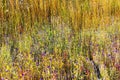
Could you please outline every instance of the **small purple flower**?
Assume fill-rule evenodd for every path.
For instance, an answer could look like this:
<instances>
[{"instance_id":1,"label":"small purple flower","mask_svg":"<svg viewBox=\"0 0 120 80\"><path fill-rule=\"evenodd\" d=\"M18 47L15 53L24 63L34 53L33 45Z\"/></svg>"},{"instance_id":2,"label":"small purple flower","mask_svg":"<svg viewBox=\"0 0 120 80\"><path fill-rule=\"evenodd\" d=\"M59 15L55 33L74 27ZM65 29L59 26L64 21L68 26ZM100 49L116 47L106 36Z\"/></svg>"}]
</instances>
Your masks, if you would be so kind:
<instances>
[{"instance_id":1,"label":"small purple flower","mask_svg":"<svg viewBox=\"0 0 120 80\"><path fill-rule=\"evenodd\" d=\"M87 61L90 59L86 58Z\"/></svg>"},{"instance_id":2,"label":"small purple flower","mask_svg":"<svg viewBox=\"0 0 120 80\"><path fill-rule=\"evenodd\" d=\"M42 56L45 56L46 54L46 52L44 52L43 51Z\"/></svg>"},{"instance_id":3,"label":"small purple flower","mask_svg":"<svg viewBox=\"0 0 120 80\"><path fill-rule=\"evenodd\" d=\"M32 54L32 51L29 53Z\"/></svg>"},{"instance_id":4,"label":"small purple flower","mask_svg":"<svg viewBox=\"0 0 120 80\"><path fill-rule=\"evenodd\" d=\"M111 58L111 54L107 54L109 55L107 56Z\"/></svg>"},{"instance_id":5,"label":"small purple flower","mask_svg":"<svg viewBox=\"0 0 120 80\"><path fill-rule=\"evenodd\" d=\"M6 80L3 78L1 78L1 80Z\"/></svg>"},{"instance_id":6,"label":"small purple flower","mask_svg":"<svg viewBox=\"0 0 120 80\"><path fill-rule=\"evenodd\" d=\"M52 61L52 58L48 59L51 61Z\"/></svg>"},{"instance_id":7,"label":"small purple flower","mask_svg":"<svg viewBox=\"0 0 120 80\"><path fill-rule=\"evenodd\" d=\"M110 56L112 57L110 58L114 60L116 58L114 56Z\"/></svg>"},{"instance_id":8,"label":"small purple flower","mask_svg":"<svg viewBox=\"0 0 120 80\"><path fill-rule=\"evenodd\" d=\"M72 79L74 79L74 75L72 75Z\"/></svg>"},{"instance_id":9,"label":"small purple flower","mask_svg":"<svg viewBox=\"0 0 120 80\"><path fill-rule=\"evenodd\" d=\"M20 67L21 70L22 68L22 66L18 66Z\"/></svg>"},{"instance_id":10,"label":"small purple flower","mask_svg":"<svg viewBox=\"0 0 120 80\"><path fill-rule=\"evenodd\" d=\"M117 47L114 51L117 53L118 52Z\"/></svg>"},{"instance_id":11,"label":"small purple flower","mask_svg":"<svg viewBox=\"0 0 120 80\"><path fill-rule=\"evenodd\" d=\"M50 69L50 66L46 67Z\"/></svg>"},{"instance_id":12,"label":"small purple flower","mask_svg":"<svg viewBox=\"0 0 120 80\"><path fill-rule=\"evenodd\" d=\"M120 70L120 64L117 64L115 65L118 70Z\"/></svg>"},{"instance_id":13,"label":"small purple flower","mask_svg":"<svg viewBox=\"0 0 120 80\"><path fill-rule=\"evenodd\" d=\"M97 48L99 45L100 44L96 44Z\"/></svg>"},{"instance_id":14,"label":"small purple flower","mask_svg":"<svg viewBox=\"0 0 120 80\"><path fill-rule=\"evenodd\" d=\"M10 70L5 70L7 72Z\"/></svg>"},{"instance_id":15,"label":"small purple flower","mask_svg":"<svg viewBox=\"0 0 120 80\"><path fill-rule=\"evenodd\" d=\"M39 66L39 62L37 60L36 65L37 66Z\"/></svg>"},{"instance_id":16,"label":"small purple flower","mask_svg":"<svg viewBox=\"0 0 120 80\"><path fill-rule=\"evenodd\" d=\"M22 77L23 76L26 74L22 73Z\"/></svg>"},{"instance_id":17,"label":"small purple flower","mask_svg":"<svg viewBox=\"0 0 120 80\"><path fill-rule=\"evenodd\" d=\"M40 80L43 80L43 78L40 78Z\"/></svg>"},{"instance_id":18,"label":"small purple flower","mask_svg":"<svg viewBox=\"0 0 120 80\"><path fill-rule=\"evenodd\" d=\"M59 71L55 70L54 69L54 73L57 73Z\"/></svg>"},{"instance_id":19,"label":"small purple flower","mask_svg":"<svg viewBox=\"0 0 120 80\"><path fill-rule=\"evenodd\" d=\"M18 48L14 48L16 49L17 52L18 50Z\"/></svg>"}]
</instances>

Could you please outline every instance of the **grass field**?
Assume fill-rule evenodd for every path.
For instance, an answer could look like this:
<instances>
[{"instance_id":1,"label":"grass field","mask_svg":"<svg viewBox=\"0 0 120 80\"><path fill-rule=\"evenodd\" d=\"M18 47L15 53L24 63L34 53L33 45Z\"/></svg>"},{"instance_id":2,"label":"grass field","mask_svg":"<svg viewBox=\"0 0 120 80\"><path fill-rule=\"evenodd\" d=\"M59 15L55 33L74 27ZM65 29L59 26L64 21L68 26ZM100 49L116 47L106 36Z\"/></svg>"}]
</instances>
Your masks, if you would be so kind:
<instances>
[{"instance_id":1,"label":"grass field","mask_svg":"<svg viewBox=\"0 0 120 80\"><path fill-rule=\"evenodd\" d=\"M120 1L118 0L61 0L0 0L0 80L120 80L120 14Z\"/></svg>"}]
</instances>

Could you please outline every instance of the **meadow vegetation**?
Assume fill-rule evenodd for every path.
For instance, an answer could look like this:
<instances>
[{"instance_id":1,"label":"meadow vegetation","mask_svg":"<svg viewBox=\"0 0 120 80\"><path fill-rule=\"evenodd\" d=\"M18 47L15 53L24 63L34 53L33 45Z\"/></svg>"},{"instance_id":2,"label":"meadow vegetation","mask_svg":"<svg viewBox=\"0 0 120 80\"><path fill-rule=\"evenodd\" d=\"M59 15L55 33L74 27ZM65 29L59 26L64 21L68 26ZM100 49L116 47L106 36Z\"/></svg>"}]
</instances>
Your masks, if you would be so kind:
<instances>
[{"instance_id":1,"label":"meadow vegetation","mask_svg":"<svg viewBox=\"0 0 120 80\"><path fill-rule=\"evenodd\" d=\"M120 78L120 14L120 0L0 0L0 80L119 80Z\"/></svg>"}]
</instances>

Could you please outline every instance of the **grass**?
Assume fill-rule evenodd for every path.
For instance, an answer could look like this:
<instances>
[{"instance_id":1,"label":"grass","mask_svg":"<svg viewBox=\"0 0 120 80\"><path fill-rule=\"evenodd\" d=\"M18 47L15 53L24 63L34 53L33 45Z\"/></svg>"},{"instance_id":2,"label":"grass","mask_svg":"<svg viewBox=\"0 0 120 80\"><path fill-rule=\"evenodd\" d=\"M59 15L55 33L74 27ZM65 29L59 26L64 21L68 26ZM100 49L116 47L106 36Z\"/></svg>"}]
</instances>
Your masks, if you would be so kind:
<instances>
[{"instance_id":1,"label":"grass","mask_svg":"<svg viewBox=\"0 0 120 80\"><path fill-rule=\"evenodd\" d=\"M61 0L20 0L22 1L16 0L2 0L0 3L0 61L0 79L2 80L6 79L7 80L99 80L97 79L106 80L120 80L120 56L119 58L120 52L120 29L119 20L120 4L119 0L110 0L109 2L106 0Z\"/></svg>"}]
</instances>

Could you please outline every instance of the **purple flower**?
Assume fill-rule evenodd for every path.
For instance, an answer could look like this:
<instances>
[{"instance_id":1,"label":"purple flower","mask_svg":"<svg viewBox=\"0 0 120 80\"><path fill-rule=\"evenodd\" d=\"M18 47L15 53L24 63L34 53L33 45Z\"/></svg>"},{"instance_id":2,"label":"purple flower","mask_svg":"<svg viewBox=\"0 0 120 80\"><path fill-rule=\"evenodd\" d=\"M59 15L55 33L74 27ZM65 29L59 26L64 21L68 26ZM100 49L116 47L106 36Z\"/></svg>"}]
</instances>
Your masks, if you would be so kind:
<instances>
[{"instance_id":1,"label":"purple flower","mask_svg":"<svg viewBox=\"0 0 120 80\"><path fill-rule=\"evenodd\" d=\"M22 69L22 66L19 66L20 69Z\"/></svg>"},{"instance_id":2,"label":"purple flower","mask_svg":"<svg viewBox=\"0 0 120 80\"><path fill-rule=\"evenodd\" d=\"M23 76L26 74L22 73L22 77Z\"/></svg>"},{"instance_id":3,"label":"purple flower","mask_svg":"<svg viewBox=\"0 0 120 80\"><path fill-rule=\"evenodd\" d=\"M10 70L5 70L7 72Z\"/></svg>"},{"instance_id":4,"label":"purple flower","mask_svg":"<svg viewBox=\"0 0 120 80\"><path fill-rule=\"evenodd\" d=\"M115 59L115 57L113 56L110 57L113 59Z\"/></svg>"},{"instance_id":5,"label":"purple flower","mask_svg":"<svg viewBox=\"0 0 120 80\"><path fill-rule=\"evenodd\" d=\"M55 70L54 69L54 73L57 73L59 71Z\"/></svg>"},{"instance_id":6,"label":"purple flower","mask_svg":"<svg viewBox=\"0 0 120 80\"><path fill-rule=\"evenodd\" d=\"M40 78L40 80L43 80L43 78Z\"/></svg>"},{"instance_id":7,"label":"purple flower","mask_svg":"<svg viewBox=\"0 0 120 80\"><path fill-rule=\"evenodd\" d=\"M107 54L109 55L107 56L111 58L111 54Z\"/></svg>"},{"instance_id":8,"label":"purple flower","mask_svg":"<svg viewBox=\"0 0 120 80\"><path fill-rule=\"evenodd\" d=\"M74 75L72 75L72 79L74 79Z\"/></svg>"},{"instance_id":9,"label":"purple flower","mask_svg":"<svg viewBox=\"0 0 120 80\"><path fill-rule=\"evenodd\" d=\"M46 54L46 52L44 52L43 51L42 56L45 56Z\"/></svg>"},{"instance_id":10,"label":"purple flower","mask_svg":"<svg viewBox=\"0 0 120 80\"><path fill-rule=\"evenodd\" d=\"M114 51L117 53L118 52L117 47Z\"/></svg>"},{"instance_id":11,"label":"purple flower","mask_svg":"<svg viewBox=\"0 0 120 80\"><path fill-rule=\"evenodd\" d=\"M36 65L37 66L39 66L39 62L37 60Z\"/></svg>"},{"instance_id":12,"label":"purple flower","mask_svg":"<svg viewBox=\"0 0 120 80\"><path fill-rule=\"evenodd\" d=\"M50 69L50 66L46 67Z\"/></svg>"},{"instance_id":13,"label":"purple flower","mask_svg":"<svg viewBox=\"0 0 120 80\"><path fill-rule=\"evenodd\" d=\"M87 61L90 59L86 58Z\"/></svg>"},{"instance_id":14,"label":"purple flower","mask_svg":"<svg viewBox=\"0 0 120 80\"><path fill-rule=\"evenodd\" d=\"M48 59L51 61L52 61L52 58Z\"/></svg>"},{"instance_id":15,"label":"purple flower","mask_svg":"<svg viewBox=\"0 0 120 80\"><path fill-rule=\"evenodd\" d=\"M17 52L18 50L18 48L14 48L16 49Z\"/></svg>"},{"instance_id":16,"label":"purple flower","mask_svg":"<svg viewBox=\"0 0 120 80\"><path fill-rule=\"evenodd\" d=\"M117 64L115 65L118 70L120 70L120 64Z\"/></svg>"},{"instance_id":17,"label":"purple flower","mask_svg":"<svg viewBox=\"0 0 120 80\"><path fill-rule=\"evenodd\" d=\"M1 78L1 80L6 80L3 78Z\"/></svg>"},{"instance_id":18,"label":"purple flower","mask_svg":"<svg viewBox=\"0 0 120 80\"><path fill-rule=\"evenodd\" d=\"M29 53L32 54L32 51Z\"/></svg>"},{"instance_id":19,"label":"purple flower","mask_svg":"<svg viewBox=\"0 0 120 80\"><path fill-rule=\"evenodd\" d=\"M99 44L96 44L96 46L99 46Z\"/></svg>"}]
</instances>

